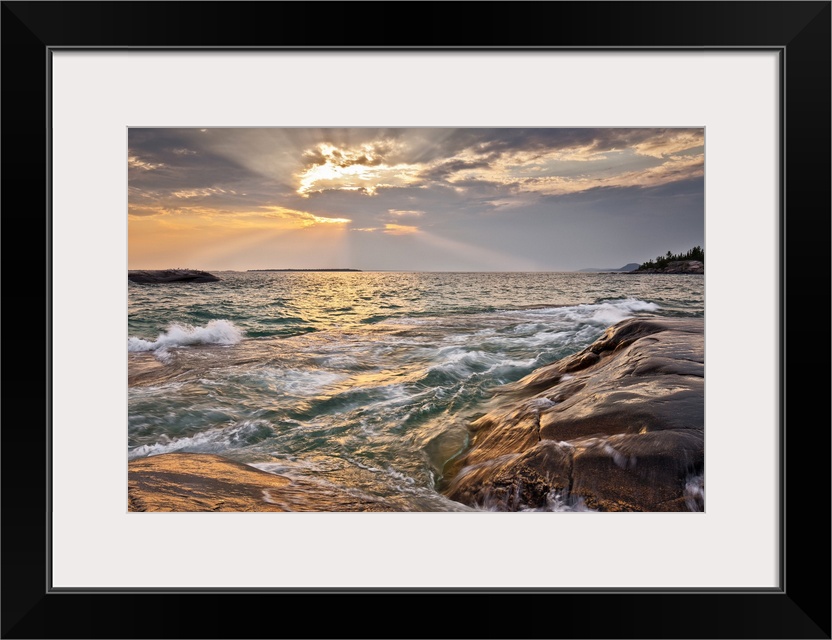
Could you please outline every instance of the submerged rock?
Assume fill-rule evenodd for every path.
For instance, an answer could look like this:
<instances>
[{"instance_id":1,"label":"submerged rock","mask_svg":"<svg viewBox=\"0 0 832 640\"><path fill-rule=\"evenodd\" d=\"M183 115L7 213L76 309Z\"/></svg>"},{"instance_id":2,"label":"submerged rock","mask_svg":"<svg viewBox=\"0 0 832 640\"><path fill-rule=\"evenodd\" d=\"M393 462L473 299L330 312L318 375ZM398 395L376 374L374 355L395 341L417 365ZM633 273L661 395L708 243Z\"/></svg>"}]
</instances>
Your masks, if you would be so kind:
<instances>
[{"instance_id":1,"label":"submerged rock","mask_svg":"<svg viewBox=\"0 0 832 640\"><path fill-rule=\"evenodd\" d=\"M204 271L188 269L169 269L167 270L136 270L128 271L128 280L136 283L145 284L183 282L199 283L220 281L220 278L208 272Z\"/></svg>"},{"instance_id":2,"label":"submerged rock","mask_svg":"<svg viewBox=\"0 0 832 640\"><path fill-rule=\"evenodd\" d=\"M694 496L689 480L702 475L704 464L704 336L702 319L640 318L619 322L585 350L539 369L524 378L501 389L502 404L472 424L472 448L446 467L442 490L449 497L469 505L504 510L547 508L554 501L577 503L602 511L673 511L702 510L704 497L699 483Z\"/></svg>"},{"instance_id":3,"label":"submerged rock","mask_svg":"<svg viewBox=\"0 0 832 640\"><path fill-rule=\"evenodd\" d=\"M395 506L379 501L338 491L309 482L301 482L271 473L212 454L174 452L130 461L128 468L128 511L204 512L209 511L252 512L275 511L398 511Z\"/></svg>"}]
</instances>

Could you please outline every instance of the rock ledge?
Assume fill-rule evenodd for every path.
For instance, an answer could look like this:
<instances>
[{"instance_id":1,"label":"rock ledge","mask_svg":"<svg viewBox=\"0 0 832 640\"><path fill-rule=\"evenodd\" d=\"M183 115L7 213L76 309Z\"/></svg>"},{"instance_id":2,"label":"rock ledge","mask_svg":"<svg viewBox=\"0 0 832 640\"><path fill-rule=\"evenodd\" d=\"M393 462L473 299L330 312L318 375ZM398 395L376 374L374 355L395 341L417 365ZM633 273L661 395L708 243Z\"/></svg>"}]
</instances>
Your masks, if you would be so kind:
<instances>
[{"instance_id":1,"label":"rock ledge","mask_svg":"<svg viewBox=\"0 0 832 640\"><path fill-rule=\"evenodd\" d=\"M208 272L204 271L188 269L168 269L166 270L134 270L128 271L128 280L140 284L148 284L182 282L199 283L220 281L220 278Z\"/></svg>"},{"instance_id":2,"label":"rock ledge","mask_svg":"<svg viewBox=\"0 0 832 640\"><path fill-rule=\"evenodd\" d=\"M499 510L547 509L557 505L581 504L600 511L701 511L704 507L704 325L700 318L636 318L617 323L585 350L541 368L501 390L496 408L472 423L472 447L447 466L441 489L448 497L471 506Z\"/></svg>"}]
</instances>

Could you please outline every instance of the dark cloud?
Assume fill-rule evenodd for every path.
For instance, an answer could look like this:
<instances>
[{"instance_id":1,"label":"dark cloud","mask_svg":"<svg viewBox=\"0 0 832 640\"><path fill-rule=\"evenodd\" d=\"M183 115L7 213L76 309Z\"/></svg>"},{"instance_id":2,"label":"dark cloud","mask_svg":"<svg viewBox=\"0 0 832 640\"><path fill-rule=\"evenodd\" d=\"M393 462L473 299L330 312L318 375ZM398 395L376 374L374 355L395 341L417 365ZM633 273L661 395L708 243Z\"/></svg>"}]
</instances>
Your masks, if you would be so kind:
<instances>
[{"instance_id":1,"label":"dark cloud","mask_svg":"<svg viewBox=\"0 0 832 640\"><path fill-rule=\"evenodd\" d=\"M235 162L203 148L199 130L160 129L148 130L130 129L128 136L128 157L133 159L128 165L130 187L152 189L156 191L204 188L240 181L249 177L250 172Z\"/></svg>"},{"instance_id":2,"label":"dark cloud","mask_svg":"<svg viewBox=\"0 0 832 640\"><path fill-rule=\"evenodd\" d=\"M438 181L442 181L448 178L449 176L464 170L469 170L482 168L487 170L491 166L489 162L485 161L472 161L452 160L440 164L419 173L417 177L421 180L429 182Z\"/></svg>"},{"instance_id":3,"label":"dark cloud","mask_svg":"<svg viewBox=\"0 0 832 640\"><path fill-rule=\"evenodd\" d=\"M129 209L129 215L141 217L146 216L150 216L157 215L159 212L157 208L150 208L138 206L133 206L131 205Z\"/></svg>"},{"instance_id":4,"label":"dark cloud","mask_svg":"<svg viewBox=\"0 0 832 640\"><path fill-rule=\"evenodd\" d=\"M233 159L214 150L210 142L216 143L216 136L212 139L198 129L130 129L128 137L128 174L130 215L152 215L154 206L156 213L184 211L195 208L211 207L220 212L248 209L275 204L275 200L293 193L295 189L288 184L259 175Z\"/></svg>"},{"instance_id":5,"label":"dark cloud","mask_svg":"<svg viewBox=\"0 0 832 640\"><path fill-rule=\"evenodd\" d=\"M704 135L703 129L647 128L622 129L618 128L500 128L496 129L462 128L452 130L448 133L435 129L412 130L408 138L438 141L431 144L420 145L416 144L409 145L411 151L419 150L413 159L420 162L427 162L460 154L467 151L488 156L492 160L504 154L520 152L542 153L585 146L590 151L599 152L627 148L633 145L686 133Z\"/></svg>"},{"instance_id":6,"label":"dark cloud","mask_svg":"<svg viewBox=\"0 0 832 640\"><path fill-rule=\"evenodd\" d=\"M603 205L611 211L619 210L628 212L632 211L646 201L655 200L666 202L671 199L681 197L698 199L699 203L704 204L704 178L698 177L664 184L652 187L629 186L625 187L598 187L577 192L560 195L542 196L539 201L545 205L567 205L594 206Z\"/></svg>"}]
</instances>

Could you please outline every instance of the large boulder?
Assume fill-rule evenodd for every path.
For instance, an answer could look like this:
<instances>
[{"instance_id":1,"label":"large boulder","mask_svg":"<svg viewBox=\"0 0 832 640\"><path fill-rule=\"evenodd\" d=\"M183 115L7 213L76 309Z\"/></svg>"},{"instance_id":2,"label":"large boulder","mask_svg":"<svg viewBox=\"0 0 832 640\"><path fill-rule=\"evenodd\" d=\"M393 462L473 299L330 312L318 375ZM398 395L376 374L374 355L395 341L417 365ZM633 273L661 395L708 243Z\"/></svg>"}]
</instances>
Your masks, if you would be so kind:
<instances>
[{"instance_id":1,"label":"large boulder","mask_svg":"<svg viewBox=\"0 0 832 640\"><path fill-rule=\"evenodd\" d=\"M702 472L704 465L704 336L702 319L636 318L618 323L585 350L542 368L500 390L497 406L472 424L472 445L468 451L448 465L441 489L451 498L472 506L506 510L546 508L556 504L581 503L588 507L606 511L668 511L701 510L703 506Z\"/></svg>"}]
</instances>

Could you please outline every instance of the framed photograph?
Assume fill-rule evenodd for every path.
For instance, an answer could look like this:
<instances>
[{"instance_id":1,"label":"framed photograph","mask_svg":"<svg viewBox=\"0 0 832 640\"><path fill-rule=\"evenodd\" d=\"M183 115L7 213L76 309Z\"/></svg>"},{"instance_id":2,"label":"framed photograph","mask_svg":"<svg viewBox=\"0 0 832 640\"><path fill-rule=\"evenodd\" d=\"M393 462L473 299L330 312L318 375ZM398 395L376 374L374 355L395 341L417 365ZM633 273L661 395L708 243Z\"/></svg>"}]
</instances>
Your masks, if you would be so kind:
<instances>
[{"instance_id":1,"label":"framed photograph","mask_svg":"<svg viewBox=\"0 0 832 640\"><path fill-rule=\"evenodd\" d=\"M256 616L242 616L220 633L214 616L190 616L175 630L140 616L122 629L91 613L107 602L137 612L152 604L220 612L242 602L262 610L307 603L330 613L298 637L391 637L402 632L370 630L366 606L445 604L455 597L486 608L449 635L483 637L830 637L829 549L805 541L830 539L828 519L795 507L808 490L825 511L829 503L829 432L824 428L807 433L795 413L828 416L829 369L806 338L806 273L819 283L828 313L830 186L830 2L488 3L476 6L400 3L422 40L396 42L358 27L381 6L367 3L4 3L3 12L7 338L43 331L46 340L6 340L2 633L4 637L252 637L276 632ZM490 612L520 596L565 619L556 624L523 608L501 625ZM440 609L408 625L405 635L434 636ZM44 250L18 278L24 238Z\"/></svg>"},{"instance_id":2,"label":"framed photograph","mask_svg":"<svg viewBox=\"0 0 832 640\"><path fill-rule=\"evenodd\" d=\"M131 127L128 131L128 504L130 512L373 512L402 513L541 512L703 512L704 508L704 349L705 129L701 127L395 127ZM677 250L636 264L627 255L650 254L663 243ZM169 267L195 263L204 269ZM492 73L501 60L491 56Z\"/></svg>"}]
</instances>

